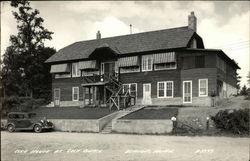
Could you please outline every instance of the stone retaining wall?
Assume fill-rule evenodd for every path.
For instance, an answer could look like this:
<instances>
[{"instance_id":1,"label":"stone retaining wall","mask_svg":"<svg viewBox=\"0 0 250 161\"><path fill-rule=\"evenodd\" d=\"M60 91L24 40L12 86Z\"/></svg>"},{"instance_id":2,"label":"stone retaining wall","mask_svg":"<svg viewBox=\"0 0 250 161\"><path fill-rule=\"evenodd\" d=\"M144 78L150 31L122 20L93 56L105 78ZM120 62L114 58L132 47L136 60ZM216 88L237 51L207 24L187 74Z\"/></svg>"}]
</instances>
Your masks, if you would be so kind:
<instances>
[{"instance_id":1,"label":"stone retaining wall","mask_svg":"<svg viewBox=\"0 0 250 161\"><path fill-rule=\"evenodd\" d=\"M50 119L50 121L54 124L55 128L56 131L60 131L75 132L99 132L99 120L93 119L94 120L88 119L89 120L79 119Z\"/></svg>"},{"instance_id":2,"label":"stone retaining wall","mask_svg":"<svg viewBox=\"0 0 250 161\"><path fill-rule=\"evenodd\" d=\"M172 132L173 126L172 121L170 120L153 120L143 119L137 120L131 119L127 120L123 119L112 120L112 131L122 133L126 133L145 134L164 134Z\"/></svg>"}]
</instances>

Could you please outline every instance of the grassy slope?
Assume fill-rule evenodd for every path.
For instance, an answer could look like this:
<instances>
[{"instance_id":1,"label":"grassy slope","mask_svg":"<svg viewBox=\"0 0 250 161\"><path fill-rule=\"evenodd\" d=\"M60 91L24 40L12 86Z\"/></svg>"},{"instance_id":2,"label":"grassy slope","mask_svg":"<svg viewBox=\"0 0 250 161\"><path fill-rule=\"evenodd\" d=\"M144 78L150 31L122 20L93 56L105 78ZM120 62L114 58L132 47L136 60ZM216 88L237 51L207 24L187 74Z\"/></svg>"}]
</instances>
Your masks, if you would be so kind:
<instances>
[{"instance_id":1,"label":"grassy slope","mask_svg":"<svg viewBox=\"0 0 250 161\"><path fill-rule=\"evenodd\" d=\"M111 113L108 108L88 108L70 107L64 107L52 108L42 107L32 111L38 114L37 115L38 117L42 117L45 116L49 119L98 119Z\"/></svg>"},{"instance_id":2,"label":"grassy slope","mask_svg":"<svg viewBox=\"0 0 250 161\"><path fill-rule=\"evenodd\" d=\"M147 108L147 107L142 109L125 116L120 119L171 119L171 117L176 116L177 116L178 112L178 108L172 108L168 107L164 108L156 108L158 107L151 108Z\"/></svg>"}]
</instances>

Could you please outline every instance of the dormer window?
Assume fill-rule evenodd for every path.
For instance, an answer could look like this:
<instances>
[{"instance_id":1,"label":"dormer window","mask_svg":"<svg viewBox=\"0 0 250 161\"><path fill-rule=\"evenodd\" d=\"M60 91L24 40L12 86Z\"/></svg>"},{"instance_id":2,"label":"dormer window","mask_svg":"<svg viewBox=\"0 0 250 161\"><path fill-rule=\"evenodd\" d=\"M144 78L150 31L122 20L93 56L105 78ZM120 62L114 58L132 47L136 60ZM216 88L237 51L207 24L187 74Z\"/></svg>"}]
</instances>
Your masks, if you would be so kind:
<instances>
[{"instance_id":1,"label":"dormer window","mask_svg":"<svg viewBox=\"0 0 250 161\"><path fill-rule=\"evenodd\" d=\"M191 43L190 47L196 49L197 47L197 42L195 38L194 38Z\"/></svg>"}]
</instances>

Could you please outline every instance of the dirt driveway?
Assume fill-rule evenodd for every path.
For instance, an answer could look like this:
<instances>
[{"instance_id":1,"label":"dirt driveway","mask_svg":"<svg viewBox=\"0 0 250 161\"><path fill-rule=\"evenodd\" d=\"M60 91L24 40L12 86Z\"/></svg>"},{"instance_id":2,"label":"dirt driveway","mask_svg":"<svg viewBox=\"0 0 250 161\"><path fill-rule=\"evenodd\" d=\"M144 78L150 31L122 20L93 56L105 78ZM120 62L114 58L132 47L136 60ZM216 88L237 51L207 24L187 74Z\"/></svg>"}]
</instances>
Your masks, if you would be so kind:
<instances>
[{"instance_id":1,"label":"dirt driveway","mask_svg":"<svg viewBox=\"0 0 250 161\"><path fill-rule=\"evenodd\" d=\"M1 161L8 161L65 161L71 160L74 161L113 161L139 161L143 160L148 161L196 161L200 160L205 161L249 161L249 138L218 137L197 137L173 136L134 135L112 134L75 133L68 133L60 132L42 133L38 134L30 132L17 132L15 133L1 132Z\"/></svg>"}]
</instances>

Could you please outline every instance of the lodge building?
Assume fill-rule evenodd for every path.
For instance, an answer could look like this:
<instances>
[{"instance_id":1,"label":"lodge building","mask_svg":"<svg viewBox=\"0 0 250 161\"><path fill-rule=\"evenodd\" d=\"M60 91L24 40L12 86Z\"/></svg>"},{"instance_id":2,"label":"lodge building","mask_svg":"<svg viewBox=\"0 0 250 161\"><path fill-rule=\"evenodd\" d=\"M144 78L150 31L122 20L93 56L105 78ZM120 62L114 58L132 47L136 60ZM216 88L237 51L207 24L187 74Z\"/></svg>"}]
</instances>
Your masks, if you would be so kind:
<instances>
[{"instance_id":1,"label":"lodge building","mask_svg":"<svg viewBox=\"0 0 250 161\"><path fill-rule=\"evenodd\" d=\"M188 17L188 26L147 32L126 35L106 38L101 38L101 32L97 32L96 39L77 42L63 48L45 62L51 65L53 100L49 106L71 106L108 105L117 107L119 109L129 104L160 105L176 105L199 106L211 106L212 102L212 97L219 99L227 98L237 93L236 84L236 71L241 68L220 49L205 49L202 38L196 32L196 18L193 11Z\"/></svg>"}]
</instances>

